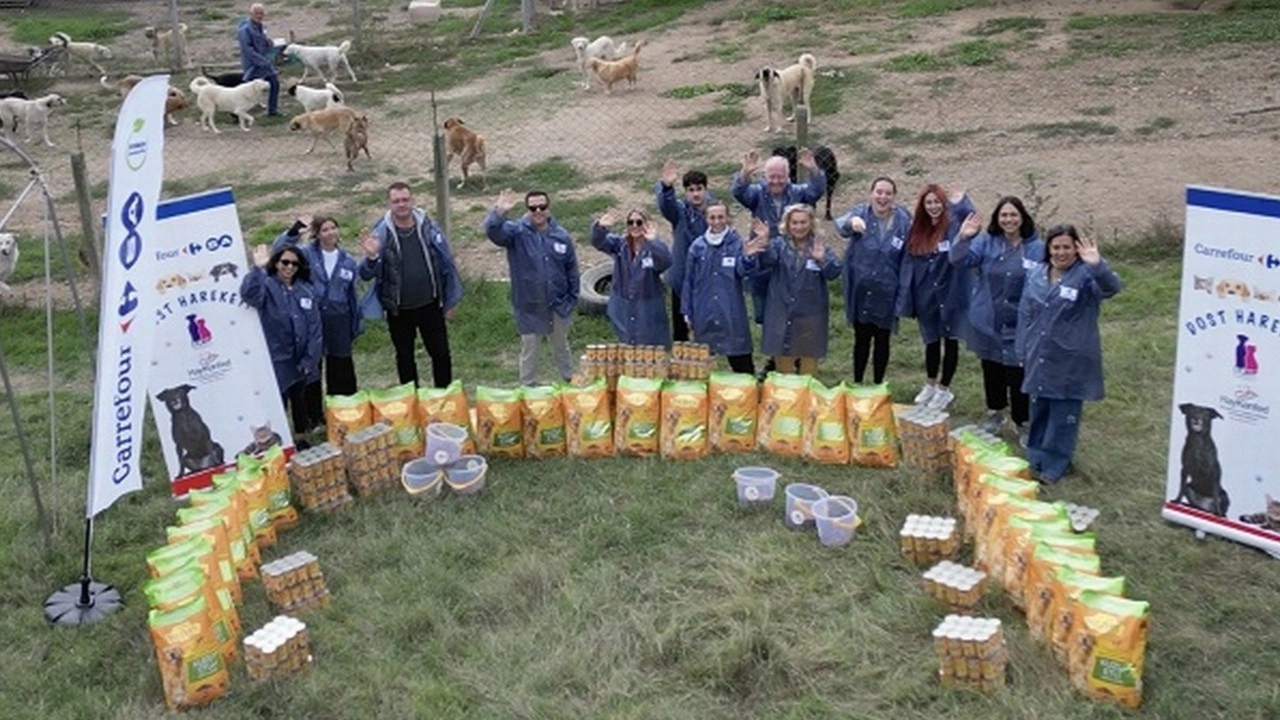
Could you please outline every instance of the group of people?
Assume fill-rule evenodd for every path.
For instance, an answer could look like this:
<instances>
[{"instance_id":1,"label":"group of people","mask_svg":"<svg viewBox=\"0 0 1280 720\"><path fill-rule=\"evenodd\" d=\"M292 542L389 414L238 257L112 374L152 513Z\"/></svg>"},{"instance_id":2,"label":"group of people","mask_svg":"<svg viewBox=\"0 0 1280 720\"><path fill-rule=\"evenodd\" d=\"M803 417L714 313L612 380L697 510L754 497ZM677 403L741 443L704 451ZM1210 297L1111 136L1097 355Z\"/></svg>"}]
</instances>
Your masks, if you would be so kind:
<instances>
[{"instance_id":1,"label":"group of people","mask_svg":"<svg viewBox=\"0 0 1280 720\"><path fill-rule=\"evenodd\" d=\"M1055 482L1070 470L1083 403L1103 395L1099 302L1119 291L1121 282L1099 254L1097 244L1069 225L1054 226L1041 236L1020 198L1001 197L984 226L967 194L929 183L918 192L912 211L897 203L897 184L885 176L871 182L869 199L836 218L833 233L846 240L842 256L828 241L829 233L819 228L813 206L826 190L825 176L806 148L797 159L808 172L806 182L792 182L788 159L775 156L761 164L757 152L748 152L732 181L731 194L753 217L745 240L730 224L729 207L708 191L706 174L665 163L655 187L656 206L671 226L671 245L661 239L655 221L640 208L604 212L590 227L590 244L614 259L607 317L620 344L667 346L692 339L707 345L736 372L755 374L752 322L759 325L765 371L812 374L827 353L830 325L829 282L842 278L846 321L853 329L853 381L883 383L899 318L916 318L925 351L925 382L914 402L945 410L956 398L951 389L962 338L981 361L988 431L999 432L1008 412L1035 472L1044 482ZM282 393L290 405L296 433L319 422L319 367L325 365L329 395L356 391L350 345L371 307L386 317L401 383L419 382L414 353L418 335L427 349L437 388L453 381L447 324L462 297L461 280L446 238L423 210L414 207L410 186L396 182L387 189L388 210L360 242L365 255L359 262L338 246L336 220L304 217L276 240L273 255L264 246L255 253L257 269L244 280L244 300L261 311ZM547 191L525 192L523 215L509 218L520 196L504 189L483 221L486 236L506 253L511 281L510 299L520 341L519 374L522 385L537 383L539 345L550 342L558 379L568 381L573 371L568 335L581 287L574 241L553 217ZM315 242L298 246L298 231L309 223ZM363 300L356 299L356 277L373 282Z\"/></svg>"}]
</instances>

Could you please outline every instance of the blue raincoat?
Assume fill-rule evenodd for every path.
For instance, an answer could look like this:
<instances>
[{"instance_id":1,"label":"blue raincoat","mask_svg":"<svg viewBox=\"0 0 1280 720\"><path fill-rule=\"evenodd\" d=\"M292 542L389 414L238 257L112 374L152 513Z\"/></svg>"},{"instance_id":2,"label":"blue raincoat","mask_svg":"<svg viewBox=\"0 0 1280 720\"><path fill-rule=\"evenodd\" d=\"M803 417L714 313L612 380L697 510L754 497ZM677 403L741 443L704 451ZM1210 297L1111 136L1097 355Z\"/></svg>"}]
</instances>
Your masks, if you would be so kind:
<instances>
[{"instance_id":1,"label":"blue raincoat","mask_svg":"<svg viewBox=\"0 0 1280 720\"><path fill-rule=\"evenodd\" d=\"M654 187L659 211L672 227L672 265L664 277L669 287L679 293L683 287L688 251L693 241L707 231L707 225L704 213L705 207L714 201L714 197L708 190L702 207L696 207L687 201L677 197L673 186L666 186L659 180Z\"/></svg>"},{"instance_id":2,"label":"blue raincoat","mask_svg":"<svg viewBox=\"0 0 1280 720\"><path fill-rule=\"evenodd\" d=\"M1038 234L1024 240L1016 247L1011 246L1002 234L993 236L983 231L973 238L953 242L950 249L950 260L955 266L977 268L977 279L970 298L966 344L982 359L1010 366L1019 366L1020 360L1015 349L1019 304L1026 274L1040 264L1044 256L1044 244Z\"/></svg>"},{"instance_id":3,"label":"blue raincoat","mask_svg":"<svg viewBox=\"0 0 1280 720\"><path fill-rule=\"evenodd\" d=\"M682 310L689 319L695 341L709 345L713 353L728 356L752 354L753 345L743 290L743 281L747 274L746 265L743 261L743 243L737 232L730 227L719 246L711 245L704 235L697 238L690 247L681 295Z\"/></svg>"},{"instance_id":4,"label":"blue raincoat","mask_svg":"<svg viewBox=\"0 0 1280 720\"><path fill-rule=\"evenodd\" d=\"M297 382L317 380L322 350L322 325L319 300L315 296L310 284L297 282L287 289L275 276L268 275L264 269L256 267L248 271L241 284L240 293L244 303L257 309L280 391L284 393Z\"/></svg>"},{"instance_id":5,"label":"blue raincoat","mask_svg":"<svg viewBox=\"0 0 1280 720\"><path fill-rule=\"evenodd\" d=\"M358 273L358 262L345 249L337 248L338 258L332 276L326 271L323 252L318 243L314 242L303 245L297 245L298 236L286 233L277 237L271 248L273 253L287 245L293 244L305 258L309 266L313 294L319 301L322 320L323 355L337 357L351 357L354 339L363 332L363 315L360 309L356 288Z\"/></svg>"},{"instance_id":6,"label":"blue raincoat","mask_svg":"<svg viewBox=\"0 0 1280 720\"><path fill-rule=\"evenodd\" d=\"M634 254L624 235L610 233L601 225L593 223L591 240L594 248L614 257L614 266L607 315L620 343L632 345L659 345L669 348L672 342L661 274L671 266L672 258L668 245L658 239L643 242Z\"/></svg>"},{"instance_id":7,"label":"blue raincoat","mask_svg":"<svg viewBox=\"0 0 1280 720\"><path fill-rule=\"evenodd\" d=\"M810 174L807 183L788 183L779 197L772 196L763 182L748 183L741 176L740 172L734 174L731 186L731 193L735 199L752 213L752 217L768 223L770 237L781 234L785 229L779 227L784 209L790 205L799 203L815 206L826 191L827 179L824 172L817 170ZM763 322L769 278L769 274L763 274L751 279L749 283L753 299L754 320L758 323Z\"/></svg>"},{"instance_id":8,"label":"blue raincoat","mask_svg":"<svg viewBox=\"0 0 1280 720\"><path fill-rule=\"evenodd\" d=\"M1121 281L1104 260L1094 267L1078 259L1054 285L1049 280L1049 264L1042 264L1028 272L1020 301L1016 351L1026 371L1021 391L1033 397L1070 400L1101 400L1104 394L1099 318L1101 300L1111 297L1121 290Z\"/></svg>"},{"instance_id":9,"label":"blue raincoat","mask_svg":"<svg viewBox=\"0 0 1280 720\"><path fill-rule=\"evenodd\" d=\"M773 236L767 249L750 258L743 258L748 271L767 275L769 290L764 305L761 351L766 355L822 358L827 354L829 313L828 282L840 276L842 267L833 250L828 245L822 264L811 258L812 238L798 249L789 240Z\"/></svg>"},{"instance_id":10,"label":"blue raincoat","mask_svg":"<svg viewBox=\"0 0 1280 720\"><path fill-rule=\"evenodd\" d=\"M957 339L964 336L969 304L971 270L955 268L949 260L949 251L965 218L976 210L966 194L958 203L948 203L948 225L935 253L919 256L904 252L900 278L897 311L898 317L916 317L923 343L928 344L947 338Z\"/></svg>"},{"instance_id":11,"label":"blue raincoat","mask_svg":"<svg viewBox=\"0 0 1280 720\"><path fill-rule=\"evenodd\" d=\"M910 229L911 215L903 206L893 206L891 216L891 227L886 230L883 222L874 212L869 203L856 206L836 219L835 226L840 235L850 240L845 251L843 273L843 287L846 319L849 324L868 323L880 328L895 331L897 326L896 305L904 245ZM867 229L861 234L854 233L849 226L853 217L862 217Z\"/></svg>"},{"instance_id":12,"label":"blue raincoat","mask_svg":"<svg viewBox=\"0 0 1280 720\"><path fill-rule=\"evenodd\" d=\"M580 283L575 247L568 233L549 216L545 230L537 231L527 214L517 221L506 220L494 209L486 216L485 231L490 241L506 250L511 285L510 295L518 332L522 335L545 335L551 333L553 314L569 319L578 303Z\"/></svg>"}]
</instances>

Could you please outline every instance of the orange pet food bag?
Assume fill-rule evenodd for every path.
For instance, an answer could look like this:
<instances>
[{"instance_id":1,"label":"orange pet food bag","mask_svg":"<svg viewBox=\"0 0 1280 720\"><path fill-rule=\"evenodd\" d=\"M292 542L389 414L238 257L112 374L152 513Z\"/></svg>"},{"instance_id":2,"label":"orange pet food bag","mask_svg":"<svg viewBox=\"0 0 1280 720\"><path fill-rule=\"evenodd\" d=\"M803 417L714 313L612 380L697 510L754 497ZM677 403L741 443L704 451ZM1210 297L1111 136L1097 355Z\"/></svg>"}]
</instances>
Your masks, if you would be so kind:
<instances>
[{"instance_id":1,"label":"orange pet food bag","mask_svg":"<svg viewBox=\"0 0 1280 720\"><path fill-rule=\"evenodd\" d=\"M423 427L433 423L448 423L469 429L469 437L463 444L463 454L475 454L476 446L474 438L475 429L469 403L460 380L456 380L444 388L419 388L417 392L419 417L419 424Z\"/></svg>"},{"instance_id":2,"label":"orange pet food bag","mask_svg":"<svg viewBox=\"0 0 1280 720\"><path fill-rule=\"evenodd\" d=\"M614 455L613 416L608 387L604 378L599 378L583 387L570 387L562 389L562 397L565 413L567 450L571 456L587 458L609 457Z\"/></svg>"},{"instance_id":3,"label":"orange pet food bag","mask_svg":"<svg viewBox=\"0 0 1280 720\"><path fill-rule=\"evenodd\" d=\"M1079 631L1076 643L1070 649L1069 674L1074 684L1092 698L1115 701L1125 708L1134 709L1140 706L1143 686L1142 677L1149 624L1149 603L1117 597L1101 592L1086 590L1081 592L1076 604Z\"/></svg>"},{"instance_id":4,"label":"orange pet food bag","mask_svg":"<svg viewBox=\"0 0 1280 720\"><path fill-rule=\"evenodd\" d=\"M211 629L208 609L204 598L198 597L189 602L170 610L150 610L148 616L148 625L155 649L167 706L170 711L176 712L207 704L226 693L229 687L228 671Z\"/></svg>"},{"instance_id":5,"label":"orange pet food bag","mask_svg":"<svg viewBox=\"0 0 1280 720\"><path fill-rule=\"evenodd\" d=\"M899 461L891 395L887 384L871 385L847 385L845 389L852 463L856 465L867 467L894 468Z\"/></svg>"},{"instance_id":6,"label":"orange pet food bag","mask_svg":"<svg viewBox=\"0 0 1280 720\"><path fill-rule=\"evenodd\" d=\"M846 403L843 391L839 386L828 388L814 378L809 385L809 408L806 414L803 441L803 454L807 458L823 464L849 464L850 448L846 424Z\"/></svg>"},{"instance_id":7,"label":"orange pet food bag","mask_svg":"<svg viewBox=\"0 0 1280 720\"><path fill-rule=\"evenodd\" d=\"M706 456L708 439L708 406L707 383L700 381L667 381L662 385L661 398L660 444L662 457L676 459L698 459Z\"/></svg>"},{"instance_id":8,"label":"orange pet food bag","mask_svg":"<svg viewBox=\"0 0 1280 720\"><path fill-rule=\"evenodd\" d=\"M291 485L287 469L287 459L282 447L274 446L264 453L262 461L265 472L268 497L268 511L271 523L277 531L290 528L296 525L299 518L297 510L291 505L292 498Z\"/></svg>"},{"instance_id":9,"label":"orange pet food bag","mask_svg":"<svg viewBox=\"0 0 1280 720\"><path fill-rule=\"evenodd\" d=\"M1049 575L1043 583L1048 597L1047 602L1040 598L1036 604L1045 605L1042 613L1041 634L1035 637L1047 643L1058 661L1066 668L1069 658L1069 645L1073 632L1076 615L1075 606L1082 591L1089 590L1122 597L1125 591L1125 580L1124 576L1104 577L1080 571L1068 566L1057 566L1050 569Z\"/></svg>"},{"instance_id":10,"label":"orange pet food bag","mask_svg":"<svg viewBox=\"0 0 1280 720\"><path fill-rule=\"evenodd\" d=\"M548 457L563 456L567 454L564 408L560 390L550 386L526 387L521 390L523 439L526 457L537 459Z\"/></svg>"},{"instance_id":11,"label":"orange pet food bag","mask_svg":"<svg viewBox=\"0 0 1280 720\"><path fill-rule=\"evenodd\" d=\"M369 397L374 423L383 422L392 428L398 462L404 464L415 458L422 457L425 452L423 427L420 423L417 396L412 382L383 390L370 392Z\"/></svg>"},{"instance_id":12,"label":"orange pet food bag","mask_svg":"<svg viewBox=\"0 0 1280 720\"><path fill-rule=\"evenodd\" d=\"M618 378L615 399L617 409L615 421L615 447L618 455L643 456L658 454L660 438L660 404L661 380L622 376Z\"/></svg>"},{"instance_id":13,"label":"orange pet food bag","mask_svg":"<svg viewBox=\"0 0 1280 720\"><path fill-rule=\"evenodd\" d=\"M480 453L495 457L509 457L520 458L524 456L524 449L522 419L522 407L519 390L501 389L481 386L476 388L477 439Z\"/></svg>"},{"instance_id":14,"label":"orange pet food bag","mask_svg":"<svg viewBox=\"0 0 1280 720\"><path fill-rule=\"evenodd\" d=\"M802 449L804 420L808 411L810 376L770 373L764 382L760 400L757 422L758 444L762 449L781 455L800 456Z\"/></svg>"},{"instance_id":15,"label":"orange pet food bag","mask_svg":"<svg viewBox=\"0 0 1280 720\"><path fill-rule=\"evenodd\" d=\"M349 396L326 396L325 401L325 412L328 443L344 448L346 436L350 433L367 427L373 424L373 411L366 392L362 391Z\"/></svg>"},{"instance_id":16,"label":"orange pet food bag","mask_svg":"<svg viewBox=\"0 0 1280 720\"><path fill-rule=\"evenodd\" d=\"M756 424L758 408L758 385L755 377L748 374L724 373L711 373L708 389L709 403L708 438L711 449L721 452L750 452L756 448Z\"/></svg>"}]
</instances>

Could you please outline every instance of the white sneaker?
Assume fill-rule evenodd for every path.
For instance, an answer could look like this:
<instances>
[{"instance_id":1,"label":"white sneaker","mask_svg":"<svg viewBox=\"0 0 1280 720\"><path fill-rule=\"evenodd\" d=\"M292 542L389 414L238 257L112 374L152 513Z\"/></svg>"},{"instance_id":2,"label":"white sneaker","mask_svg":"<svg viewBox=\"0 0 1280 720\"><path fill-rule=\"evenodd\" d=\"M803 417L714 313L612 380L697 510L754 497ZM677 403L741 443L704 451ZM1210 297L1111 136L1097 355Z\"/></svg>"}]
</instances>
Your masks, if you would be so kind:
<instances>
[{"instance_id":1,"label":"white sneaker","mask_svg":"<svg viewBox=\"0 0 1280 720\"><path fill-rule=\"evenodd\" d=\"M994 435L998 434L1004 421L1004 416L1002 411L993 410L988 412L986 419L980 425L981 429L990 434Z\"/></svg>"},{"instance_id":2,"label":"white sneaker","mask_svg":"<svg viewBox=\"0 0 1280 720\"><path fill-rule=\"evenodd\" d=\"M956 396L948 389L939 385L926 405L931 409L938 410L946 410L954 400Z\"/></svg>"},{"instance_id":3,"label":"white sneaker","mask_svg":"<svg viewBox=\"0 0 1280 720\"><path fill-rule=\"evenodd\" d=\"M1029 441L1029 422L1027 423L1022 423L1017 425L1018 441L1021 448L1025 450L1027 448Z\"/></svg>"},{"instance_id":4,"label":"white sneaker","mask_svg":"<svg viewBox=\"0 0 1280 720\"><path fill-rule=\"evenodd\" d=\"M931 383L924 385L924 387L914 399L914 404L920 406L929 406L931 402L936 395L938 390L938 386L934 384Z\"/></svg>"}]
</instances>

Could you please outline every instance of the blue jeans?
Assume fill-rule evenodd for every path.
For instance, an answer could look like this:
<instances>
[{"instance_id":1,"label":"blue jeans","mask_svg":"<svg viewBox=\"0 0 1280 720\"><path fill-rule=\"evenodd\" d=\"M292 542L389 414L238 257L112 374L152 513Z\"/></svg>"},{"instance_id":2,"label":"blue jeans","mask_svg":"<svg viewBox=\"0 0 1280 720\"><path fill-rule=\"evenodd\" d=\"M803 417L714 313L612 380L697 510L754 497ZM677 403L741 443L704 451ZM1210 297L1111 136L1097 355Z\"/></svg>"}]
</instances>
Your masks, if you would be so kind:
<instances>
[{"instance_id":1,"label":"blue jeans","mask_svg":"<svg viewBox=\"0 0 1280 720\"><path fill-rule=\"evenodd\" d=\"M1025 455L1032 469L1045 482L1057 482L1067 471L1076 447L1083 404L1082 400L1055 399L1035 397L1031 399L1029 436Z\"/></svg>"},{"instance_id":2,"label":"blue jeans","mask_svg":"<svg viewBox=\"0 0 1280 720\"><path fill-rule=\"evenodd\" d=\"M258 70L251 70L245 73L244 80L246 81L254 79L264 79L268 81L269 85L269 93L267 110L269 115L278 115L278 106L280 86L280 81L277 73L273 69L269 74Z\"/></svg>"}]
</instances>

